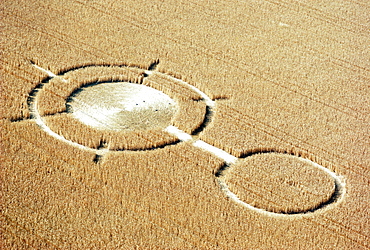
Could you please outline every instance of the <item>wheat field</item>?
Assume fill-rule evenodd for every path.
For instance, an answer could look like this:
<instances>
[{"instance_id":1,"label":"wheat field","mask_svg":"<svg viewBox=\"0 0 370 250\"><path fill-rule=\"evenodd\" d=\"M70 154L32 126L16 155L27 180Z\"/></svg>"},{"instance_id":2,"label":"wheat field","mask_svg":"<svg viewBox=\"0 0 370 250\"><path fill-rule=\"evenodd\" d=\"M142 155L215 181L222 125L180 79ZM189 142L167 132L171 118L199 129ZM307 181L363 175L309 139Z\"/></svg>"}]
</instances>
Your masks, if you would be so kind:
<instances>
[{"instance_id":1,"label":"wheat field","mask_svg":"<svg viewBox=\"0 0 370 250\"><path fill-rule=\"evenodd\" d=\"M257 0L183 1L179 0L129 1L98 0L94 1L18 0L3 0L1 4L1 152L1 184L0 249L370 249L370 135L370 34L370 4L362 0L340 1Z\"/></svg>"}]
</instances>

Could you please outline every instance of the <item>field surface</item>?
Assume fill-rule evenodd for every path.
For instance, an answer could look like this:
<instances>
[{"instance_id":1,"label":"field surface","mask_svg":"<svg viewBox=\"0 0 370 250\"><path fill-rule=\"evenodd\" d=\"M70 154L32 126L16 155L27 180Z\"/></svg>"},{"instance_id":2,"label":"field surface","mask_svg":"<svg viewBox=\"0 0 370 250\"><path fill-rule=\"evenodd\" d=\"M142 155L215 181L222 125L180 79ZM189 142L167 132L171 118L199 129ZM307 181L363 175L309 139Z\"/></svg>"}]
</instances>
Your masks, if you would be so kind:
<instances>
[{"instance_id":1,"label":"field surface","mask_svg":"<svg viewBox=\"0 0 370 250\"><path fill-rule=\"evenodd\" d=\"M174 0L132 1L94 0L48 1L30 0L2 0L1 5L1 99L0 248L5 249L370 249L370 3L364 0L339 1L275 0L224 0L216 1Z\"/></svg>"}]
</instances>

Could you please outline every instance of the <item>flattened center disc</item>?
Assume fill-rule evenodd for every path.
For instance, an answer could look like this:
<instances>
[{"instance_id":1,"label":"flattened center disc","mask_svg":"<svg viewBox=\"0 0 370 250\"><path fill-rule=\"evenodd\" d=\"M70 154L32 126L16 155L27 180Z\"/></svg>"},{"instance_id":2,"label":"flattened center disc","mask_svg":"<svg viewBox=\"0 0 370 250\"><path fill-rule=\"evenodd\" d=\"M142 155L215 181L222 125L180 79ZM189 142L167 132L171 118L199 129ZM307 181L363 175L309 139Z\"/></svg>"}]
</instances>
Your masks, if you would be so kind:
<instances>
[{"instance_id":1,"label":"flattened center disc","mask_svg":"<svg viewBox=\"0 0 370 250\"><path fill-rule=\"evenodd\" d=\"M167 95L160 91L144 85L124 82L116 83L103 83L81 89L77 91L72 95L67 104L72 112L73 116L87 125L103 130L112 130L116 131L125 130L143 130L155 128L165 128L171 124L171 120L176 110L176 102Z\"/></svg>"}]
</instances>

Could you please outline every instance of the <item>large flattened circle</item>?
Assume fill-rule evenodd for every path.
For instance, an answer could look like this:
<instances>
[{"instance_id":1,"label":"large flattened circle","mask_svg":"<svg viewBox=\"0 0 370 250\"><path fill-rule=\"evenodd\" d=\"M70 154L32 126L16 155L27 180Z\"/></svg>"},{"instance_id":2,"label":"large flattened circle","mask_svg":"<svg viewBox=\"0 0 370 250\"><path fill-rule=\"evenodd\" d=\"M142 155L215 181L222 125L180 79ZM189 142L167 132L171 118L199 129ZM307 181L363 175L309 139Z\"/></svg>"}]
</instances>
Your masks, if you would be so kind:
<instances>
[{"instance_id":1,"label":"large flattened circle","mask_svg":"<svg viewBox=\"0 0 370 250\"><path fill-rule=\"evenodd\" d=\"M163 129L172 124L171 120L176 110L176 102L167 95L162 92L147 86L133 83L123 82L116 82L112 83L104 83L91 86L84 88L76 94L72 96L67 104L69 106L73 116L82 122L97 129L115 131L126 130L138 130L155 129L159 128Z\"/></svg>"},{"instance_id":2,"label":"large flattened circle","mask_svg":"<svg viewBox=\"0 0 370 250\"><path fill-rule=\"evenodd\" d=\"M331 199L335 193L336 186L335 181L331 175L317 166L316 164L306 159L286 154L274 153L263 153L250 156L240 161L225 174L224 180L230 191L233 193L242 201L257 208L276 213L303 213L314 210L321 207Z\"/></svg>"}]
</instances>

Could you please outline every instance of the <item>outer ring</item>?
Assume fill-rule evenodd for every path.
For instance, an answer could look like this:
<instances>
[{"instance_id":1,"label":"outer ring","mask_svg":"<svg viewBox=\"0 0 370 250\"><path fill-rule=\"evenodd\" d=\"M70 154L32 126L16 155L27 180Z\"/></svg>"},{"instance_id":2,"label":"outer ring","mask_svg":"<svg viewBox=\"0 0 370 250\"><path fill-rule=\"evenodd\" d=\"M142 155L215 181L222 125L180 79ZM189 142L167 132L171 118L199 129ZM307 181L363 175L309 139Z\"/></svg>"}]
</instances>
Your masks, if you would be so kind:
<instances>
[{"instance_id":1,"label":"outer ring","mask_svg":"<svg viewBox=\"0 0 370 250\"><path fill-rule=\"evenodd\" d=\"M63 78L67 73L77 70L85 68L96 67L107 67L109 66L100 65L84 66L66 71L65 70L62 74L56 75L35 65L39 69L49 74L49 77L45 83L40 84L33 90L30 103L29 105L31 116L41 128L43 130L53 137L70 145L76 147L80 149L89 151L94 153L98 155L102 155L109 151L118 151L116 150L110 150L106 148L100 148L96 149L78 143L67 139L63 136L53 131L46 123L43 118L38 109L39 105L37 96L40 90L41 90L51 81L58 78L64 82L68 82L69 81ZM186 82L164 73L156 71L156 74L160 74L169 79L187 87L201 96L207 107L207 108L211 109L215 105L214 101L203 92L202 91ZM172 134L174 127L170 126L163 130ZM142 70L146 76L153 74L153 71L147 70ZM125 68L139 70L141 68L125 66L120 66L120 68ZM119 149L119 151L130 151L130 149ZM155 148L154 149L161 148L170 144L165 145ZM149 149L142 149L142 151L149 150L154 150L151 148ZM97 84L105 82L106 81L98 81ZM81 88L82 87L87 84L82 84ZM71 92L75 91L72 88ZM181 138L178 139L182 140Z\"/></svg>"}]
</instances>

